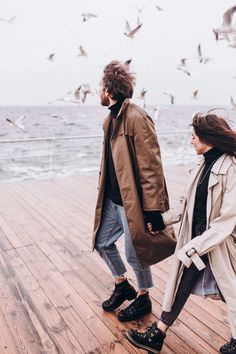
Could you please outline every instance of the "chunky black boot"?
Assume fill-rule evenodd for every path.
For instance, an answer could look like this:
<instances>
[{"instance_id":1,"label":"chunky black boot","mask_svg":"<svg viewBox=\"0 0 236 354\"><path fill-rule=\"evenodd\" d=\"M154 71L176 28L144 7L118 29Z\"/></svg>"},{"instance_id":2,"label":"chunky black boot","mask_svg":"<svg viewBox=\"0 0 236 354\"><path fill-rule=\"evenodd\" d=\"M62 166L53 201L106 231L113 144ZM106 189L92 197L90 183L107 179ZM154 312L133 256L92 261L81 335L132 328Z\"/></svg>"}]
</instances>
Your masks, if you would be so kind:
<instances>
[{"instance_id":1,"label":"chunky black boot","mask_svg":"<svg viewBox=\"0 0 236 354\"><path fill-rule=\"evenodd\" d=\"M126 332L126 336L130 343L134 345L135 347L144 349L148 351L150 352L148 353L160 353L161 350L164 342L165 334L162 333L160 329L158 329L157 324L155 321L150 327L147 327L146 331L143 333L137 331L132 329L130 329Z\"/></svg>"},{"instance_id":2,"label":"chunky black boot","mask_svg":"<svg viewBox=\"0 0 236 354\"><path fill-rule=\"evenodd\" d=\"M134 302L129 305L126 309L120 311L118 315L118 319L123 322L129 321L136 320L149 313L152 311L152 306L150 298L148 292L146 294L140 295L136 298Z\"/></svg>"},{"instance_id":3,"label":"chunky black boot","mask_svg":"<svg viewBox=\"0 0 236 354\"><path fill-rule=\"evenodd\" d=\"M115 284L115 288L110 298L102 303L103 310L109 312L114 310L120 306L125 300L132 300L136 298L137 294L137 293L133 286L131 286L127 280L127 279L121 283L117 284Z\"/></svg>"},{"instance_id":4,"label":"chunky black boot","mask_svg":"<svg viewBox=\"0 0 236 354\"><path fill-rule=\"evenodd\" d=\"M231 338L230 342L228 342L222 346L221 345L220 352L220 353L225 354L236 354L236 339Z\"/></svg>"}]
</instances>

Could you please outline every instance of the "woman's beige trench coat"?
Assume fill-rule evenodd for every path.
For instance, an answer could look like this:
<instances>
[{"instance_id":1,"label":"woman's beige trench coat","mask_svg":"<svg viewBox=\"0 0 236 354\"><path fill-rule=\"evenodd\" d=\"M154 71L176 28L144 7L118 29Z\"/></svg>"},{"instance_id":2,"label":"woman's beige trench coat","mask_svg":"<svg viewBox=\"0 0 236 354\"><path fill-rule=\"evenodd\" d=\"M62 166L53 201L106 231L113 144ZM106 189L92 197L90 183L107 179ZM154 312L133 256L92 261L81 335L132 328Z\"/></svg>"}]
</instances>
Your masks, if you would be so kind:
<instances>
[{"instance_id":1,"label":"woman's beige trench coat","mask_svg":"<svg viewBox=\"0 0 236 354\"><path fill-rule=\"evenodd\" d=\"M115 129L111 141L111 149L116 173L132 239L139 260L143 267L156 263L161 255L169 255L173 252L175 245L175 240L171 251L161 246L155 247L155 238L146 231L143 216L143 211L150 211L159 210L163 212L169 209L168 196L163 171L160 154L160 150L156 135L153 121L144 111L134 104L130 103L126 98L118 114ZM106 170L105 152L106 140L111 119L111 114L105 120L103 125L104 133L104 139L99 181L97 202L95 216L93 239L93 247L94 249L96 237L101 221L104 197ZM164 235L168 232L165 230L160 234ZM141 206L140 197L142 201L143 210Z\"/></svg>"},{"instance_id":2,"label":"woman's beige trench coat","mask_svg":"<svg viewBox=\"0 0 236 354\"><path fill-rule=\"evenodd\" d=\"M219 288L227 304L233 338L236 338L236 227L236 158L223 154L212 167L208 186L207 209L207 227L205 232L191 240L192 219L197 181L204 165L204 158L193 171L192 169L190 180L186 192L186 204L179 231L177 244L172 267L167 284L163 305L163 311L171 311L177 289L182 276L183 268L183 263L188 267L193 260L197 266L201 260L198 257L208 253L210 266ZM195 248L196 253L191 257L186 257L186 253Z\"/></svg>"}]
</instances>

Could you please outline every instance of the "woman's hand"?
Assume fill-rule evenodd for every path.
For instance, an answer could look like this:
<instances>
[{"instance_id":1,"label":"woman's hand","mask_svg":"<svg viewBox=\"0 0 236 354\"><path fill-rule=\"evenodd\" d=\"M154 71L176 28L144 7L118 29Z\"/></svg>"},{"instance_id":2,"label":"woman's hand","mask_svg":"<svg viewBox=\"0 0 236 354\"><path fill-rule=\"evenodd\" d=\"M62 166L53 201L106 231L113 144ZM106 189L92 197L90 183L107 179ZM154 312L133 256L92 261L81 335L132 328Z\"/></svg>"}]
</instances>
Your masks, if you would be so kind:
<instances>
[{"instance_id":1,"label":"woman's hand","mask_svg":"<svg viewBox=\"0 0 236 354\"><path fill-rule=\"evenodd\" d=\"M184 210L185 204L185 199L184 197L180 197L178 202L175 207L170 209L166 212L162 214L163 221L165 225L166 226L179 222L182 216Z\"/></svg>"}]
</instances>

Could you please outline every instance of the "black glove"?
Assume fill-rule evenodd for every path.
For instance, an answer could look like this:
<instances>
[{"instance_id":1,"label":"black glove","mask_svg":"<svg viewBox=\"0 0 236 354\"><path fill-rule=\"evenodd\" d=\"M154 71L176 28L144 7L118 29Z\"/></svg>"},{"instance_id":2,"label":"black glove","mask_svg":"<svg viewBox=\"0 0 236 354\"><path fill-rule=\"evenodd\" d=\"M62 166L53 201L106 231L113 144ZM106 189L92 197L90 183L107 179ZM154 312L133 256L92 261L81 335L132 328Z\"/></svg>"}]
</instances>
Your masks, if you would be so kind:
<instances>
[{"instance_id":1,"label":"black glove","mask_svg":"<svg viewBox=\"0 0 236 354\"><path fill-rule=\"evenodd\" d=\"M165 227L165 225L163 221L162 215L160 211L144 211L144 217L146 226L147 224L151 224L152 227L151 230L152 231L154 232L163 230Z\"/></svg>"}]
</instances>

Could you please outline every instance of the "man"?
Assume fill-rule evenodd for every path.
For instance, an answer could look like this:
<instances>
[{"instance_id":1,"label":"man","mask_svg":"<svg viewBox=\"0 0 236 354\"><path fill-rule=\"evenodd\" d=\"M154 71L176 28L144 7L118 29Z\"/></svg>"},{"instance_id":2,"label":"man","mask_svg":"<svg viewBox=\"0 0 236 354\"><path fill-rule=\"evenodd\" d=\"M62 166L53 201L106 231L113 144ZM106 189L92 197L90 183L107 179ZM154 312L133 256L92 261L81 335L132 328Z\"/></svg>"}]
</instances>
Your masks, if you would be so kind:
<instances>
[{"instance_id":1,"label":"man","mask_svg":"<svg viewBox=\"0 0 236 354\"><path fill-rule=\"evenodd\" d=\"M127 70L127 66L117 61L113 61L105 67L100 86L100 98L102 106L108 106L110 112L104 123L104 142L98 191L98 197L95 215L93 246L99 253L109 268L115 280L115 288L109 299L103 302L102 306L105 311L112 311L116 309L126 300L134 300L127 308L119 312L118 317L119 321L128 321L135 320L150 312L152 308L148 290L153 284L150 265L156 262L156 251L152 244L152 239L157 232L165 228L161 214L169 208L168 198L162 166L159 147L155 131L154 123L147 113L129 101L133 94L134 76ZM138 293L129 283L125 275L126 269L115 243L124 232L125 240L125 252L127 260L135 274L138 287Z\"/></svg>"}]
</instances>

